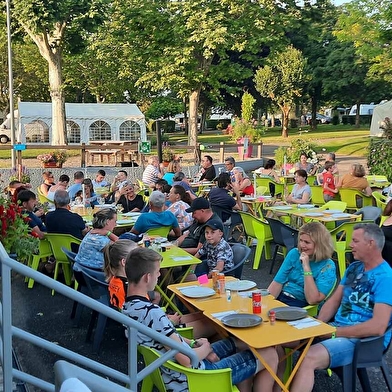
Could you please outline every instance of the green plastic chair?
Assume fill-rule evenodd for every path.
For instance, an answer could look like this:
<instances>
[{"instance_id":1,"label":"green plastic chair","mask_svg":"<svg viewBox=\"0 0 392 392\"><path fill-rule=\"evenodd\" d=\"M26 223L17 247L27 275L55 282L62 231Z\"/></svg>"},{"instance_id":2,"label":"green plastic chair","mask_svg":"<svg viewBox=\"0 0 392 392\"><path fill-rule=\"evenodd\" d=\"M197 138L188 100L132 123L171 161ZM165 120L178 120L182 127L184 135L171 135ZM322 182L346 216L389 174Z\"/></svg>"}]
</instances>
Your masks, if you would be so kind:
<instances>
[{"instance_id":1,"label":"green plastic chair","mask_svg":"<svg viewBox=\"0 0 392 392\"><path fill-rule=\"evenodd\" d=\"M340 196L341 200L347 203L347 210L352 210L356 211L363 207L368 206L372 206L373 204L373 199L371 196L367 196L363 193L357 190L358 189L346 188L341 188L339 191ZM360 206L357 202L360 200L358 199L362 200L362 206Z\"/></svg>"},{"instance_id":2,"label":"green plastic chair","mask_svg":"<svg viewBox=\"0 0 392 392\"><path fill-rule=\"evenodd\" d=\"M273 179L266 177L257 177L256 180L256 185L257 187L262 186L266 187L266 194L270 195L270 184L274 184L275 186L275 195L284 193L284 184L275 182Z\"/></svg>"},{"instance_id":3,"label":"green plastic chair","mask_svg":"<svg viewBox=\"0 0 392 392\"><path fill-rule=\"evenodd\" d=\"M262 220L255 217L249 213L239 211L243 224L247 238L247 242L246 244L249 248L254 238L257 240L257 244L254 257L253 265L253 269L258 269L262 255L263 249L265 250L265 259L271 259L271 243L273 239L270 227L268 223Z\"/></svg>"},{"instance_id":4,"label":"green plastic chair","mask_svg":"<svg viewBox=\"0 0 392 392\"><path fill-rule=\"evenodd\" d=\"M45 237L50 243L54 256L56 260L56 264L54 274L54 280L58 280L57 279L60 267L64 273L65 282L69 287L71 284L72 274L71 265L66 255L61 248L72 249L72 244L80 245L81 240L69 234L45 233ZM55 290L52 290L52 295L54 295Z\"/></svg>"},{"instance_id":5,"label":"green plastic chair","mask_svg":"<svg viewBox=\"0 0 392 392\"><path fill-rule=\"evenodd\" d=\"M171 361L167 361L164 366L172 370L185 374L187 378L189 392L211 391L218 392L238 392L238 388L232 385L231 378L231 369L209 370L203 370L188 368ZM151 392L154 386L160 392L165 392L166 390L161 374L158 368L143 380L141 392ZM151 364L156 360L160 358L160 355L152 349L141 345L138 345L138 351L143 357L146 366Z\"/></svg>"},{"instance_id":6,"label":"green plastic chair","mask_svg":"<svg viewBox=\"0 0 392 392\"><path fill-rule=\"evenodd\" d=\"M350 242L351 242L353 230L355 225L360 222L356 221L354 222L347 222L343 223L334 229L330 232L333 240L335 252L337 253L338 261L338 267L340 278L342 278L346 269L346 253L351 253ZM368 220L366 221L362 221L359 223L375 223L372 221Z\"/></svg>"},{"instance_id":7,"label":"green plastic chair","mask_svg":"<svg viewBox=\"0 0 392 392\"><path fill-rule=\"evenodd\" d=\"M310 185L311 191L311 202L316 205L321 206L325 204L325 201L323 195L323 187L318 185Z\"/></svg>"},{"instance_id":8,"label":"green plastic chair","mask_svg":"<svg viewBox=\"0 0 392 392\"><path fill-rule=\"evenodd\" d=\"M269 189L265 186L257 186L256 189L256 194L257 196L261 196L265 194L268 190Z\"/></svg>"},{"instance_id":9,"label":"green plastic chair","mask_svg":"<svg viewBox=\"0 0 392 392\"><path fill-rule=\"evenodd\" d=\"M168 235L172 227L170 226L161 226L163 227L153 228L149 229L147 232L148 235L154 236L158 236L167 238Z\"/></svg>"},{"instance_id":10,"label":"green plastic chair","mask_svg":"<svg viewBox=\"0 0 392 392\"><path fill-rule=\"evenodd\" d=\"M53 201L49 199L43 194L42 193L39 186L38 188L37 186L37 193L38 199L40 203L48 203L52 205L53 205Z\"/></svg>"},{"instance_id":11,"label":"green plastic chair","mask_svg":"<svg viewBox=\"0 0 392 392\"><path fill-rule=\"evenodd\" d=\"M27 265L36 271L38 270L39 262L53 255L53 252L50 243L46 238L40 240L39 245L39 250L38 254L31 255L28 261ZM34 280L35 279L26 277L24 282L28 282L28 287L30 290L33 286L34 284Z\"/></svg>"},{"instance_id":12,"label":"green plastic chair","mask_svg":"<svg viewBox=\"0 0 392 392\"><path fill-rule=\"evenodd\" d=\"M385 196L380 192L376 191L375 190L372 194L373 199L374 198L377 207L381 208L382 211L384 211L385 207L386 207L388 198Z\"/></svg>"},{"instance_id":13,"label":"green plastic chair","mask_svg":"<svg viewBox=\"0 0 392 392\"><path fill-rule=\"evenodd\" d=\"M347 203L342 201L330 200L332 201L329 201L322 206L321 205L320 210L338 210L342 212L344 212L347 206Z\"/></svg>"}]
</instances>

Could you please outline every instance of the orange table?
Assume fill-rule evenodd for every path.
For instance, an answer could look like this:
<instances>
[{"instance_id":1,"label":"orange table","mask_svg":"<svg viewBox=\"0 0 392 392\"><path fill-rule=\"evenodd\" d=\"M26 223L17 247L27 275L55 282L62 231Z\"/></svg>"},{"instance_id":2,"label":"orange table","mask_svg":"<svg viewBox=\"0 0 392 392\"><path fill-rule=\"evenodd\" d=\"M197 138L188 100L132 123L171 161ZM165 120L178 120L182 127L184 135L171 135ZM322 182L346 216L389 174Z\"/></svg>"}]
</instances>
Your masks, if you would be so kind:
<instances>
[{"instance_id":1,"label":"orange table","mask_svg":"<svg viewBox=\"0 0 392 392\"><path fill-rule=\"evenodd\" d=\"M194 282L183 284L172 285L168 287L182 300L187 302L193 307L202 311L204 315L213 321L219 328L236 337L248 345L254 354L265 367L284 391L288 391L289 386L298 369L306 355L315 337L332 334L336 328L319 321L320 324L316 326L302 329L298 329L290 325L284 321L276 321L274 325L271 325L268 320L268 309L279 306L286 306L269 295L268 304L268 308L264 309L260 317L264 320L260 325L250 328L231 328L226 326L220 321L211 315L218 312L238 309L238 297L234 296L232 301L228 302L225 295L219 296L218 294L212 297L196 299L185 297L177 288L196 283ZM303 341L292 352L296 351L303 346L303 350L289 378L285 384L281 381L257 351L259 349L278 345L282 345L295 341ZM251 299L247 298L249 313L251 313ZM213 286L210 280L209 286Z\"/></svg>"}]
</instances>

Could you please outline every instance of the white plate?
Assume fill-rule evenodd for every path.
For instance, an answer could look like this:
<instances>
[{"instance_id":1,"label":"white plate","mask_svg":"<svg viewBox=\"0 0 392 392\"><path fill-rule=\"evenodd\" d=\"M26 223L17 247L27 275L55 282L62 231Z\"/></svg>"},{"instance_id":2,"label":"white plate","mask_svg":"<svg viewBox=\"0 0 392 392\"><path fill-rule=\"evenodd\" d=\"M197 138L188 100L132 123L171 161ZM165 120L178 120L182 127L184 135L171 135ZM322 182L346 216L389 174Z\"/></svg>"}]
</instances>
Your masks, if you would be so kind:
<instances>
[{"instance_id":1,"label":"white plate","mask_svg":"<svg viewBox=\"0 0 392 392\"><path fill-rule=\"evenodd\" d=\"M134 221L127 219L129 220L117 220L116 223L117 225L121 225L132 224L134 223Z\"/></svg>"},{"instance_id":2,"label":"white plate","mask_svg":"<svg viewBox=\"0 0 392 392\"><path fill-rule=\"evenodd\" d=\"M299 208L308 209L313 208L316 206L312 204L299 204L298 206Z\"/></svg>"},{"instance_id":3,"label":"white plate","mask_svg":"<svg viewBox=\"0 0 392 392\"><path fill-rule=\"evenodd\" d=\"M336 214L343 213L339 210L335 210L331 209L329 210L325 210L323 211L325 215L326 214Z\"/></svg>"},{"instance_id":4,"label":"white plate","mask_svg":"<svg viewBox=\"0 0 392 392\"><path fill-rule=\"evenodd\" d=\"M291 210L292 208L293 207L286 205L282 205L284 206L277 206L273 207L275 211L276 210Z\"/></svg>"},{"instance_id":5,"label":"white plate","mask_svg":"<svg viewBox=\"0 0 392 392\"><path fill-rule=\"evenodd\" d=\"M330 216L333 218L339 218L350 217L350 214L346 213L337 213Z\"/></svg>"},{"instance_id":6,"label":"white plate","mask_svg":"<svg viewBox=\"0 0 392 392\"><path fill-rule=\"evenodd\" d=\"M137 217L142 214L140 213L142 212L129 212L121 214L124 216L131 217Z\"/></svg>"},{"instance_id":7,"label":"white plate","mask_svg":"<svg viewBox=\"0 0 392 392\"><path fill-rule=\"evenodd\" d=\"M116 207L112 204L101 204L103 205L98 204L98 205L93 206L96 208L114 208Z\"/></svg>"},{"instance_id":8,"label":"white plate","mask_svg":"<svg viewBox=\"0 0 392 392\"><path fill-rule=\"evenodd\" d=\"M244 200L253 201L257 199L254 197L253 197L246 196L241 198Z\"/></svg>"},{"instance_id":9,"label":"white plate","mask_svg":"<svg viewBox=\"0 0 392 392\"><path fill-rule=\"evenodd\" d=\"M304 216L313 217L319 217L323 216L323 213L315 212L309 212L304 214L306 215Z\"/></svg>"},{"instance_id":10,"label":"white plate","mask_svg":"<svg viewBox=\"0 0 392 392\"><path fill-rule=\"evenodd\" d=\"M185 296L192 298L200 298L212 296L216 294L215 292L212 288L199 286L201 287L190 287L186 289L185 288L181 290L182 294Z\"/></svg>"},{"instance_id":11,"label":"white plate","mask_svg":"<svg viewBox=\"0 0 392 392\"><path fill-rule=\"evenodd\" d=\"M240 280L236 281L232 281L226 282L226 288L230 290L239 291L243 291L248 290L256 286L256 283L252 281L246 280Z\"/></svg>"},{"instance_id":12,"label":"white plate","mask_svg":"<svg viewBox=\"0 0 392 392\"><path fill-rule=\"evenodd\" d=\"M273 197L270 195L263 195L258 197L261 199L270 199Z\"/></svg>"}]
</instances>

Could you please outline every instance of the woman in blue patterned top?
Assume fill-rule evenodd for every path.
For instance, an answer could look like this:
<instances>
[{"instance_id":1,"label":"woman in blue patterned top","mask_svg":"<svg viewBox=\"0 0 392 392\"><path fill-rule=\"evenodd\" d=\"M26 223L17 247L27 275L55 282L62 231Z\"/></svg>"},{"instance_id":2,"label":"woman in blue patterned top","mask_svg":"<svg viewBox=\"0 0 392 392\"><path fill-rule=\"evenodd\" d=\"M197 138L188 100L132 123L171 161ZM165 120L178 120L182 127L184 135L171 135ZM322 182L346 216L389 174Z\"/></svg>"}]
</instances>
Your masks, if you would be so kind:
<instances>
[{"instance_id":1,"label":"woman in blue patterned top","mask_svg":"<svg viewBox=\"0 0 392 392\"><path fill-rule=\"evenodd\" d=\"M287 255L277 274L268 289L272 295L280 301L292 306L298 306L302 307L311 304L317 304L323 301L334 286L336 281L336 268L334 263L331 258L334 249L331 236L325 226L318 222L313 222L303 225L299 232L298 247L291 250Z\"/></svg>"}]
</instances>

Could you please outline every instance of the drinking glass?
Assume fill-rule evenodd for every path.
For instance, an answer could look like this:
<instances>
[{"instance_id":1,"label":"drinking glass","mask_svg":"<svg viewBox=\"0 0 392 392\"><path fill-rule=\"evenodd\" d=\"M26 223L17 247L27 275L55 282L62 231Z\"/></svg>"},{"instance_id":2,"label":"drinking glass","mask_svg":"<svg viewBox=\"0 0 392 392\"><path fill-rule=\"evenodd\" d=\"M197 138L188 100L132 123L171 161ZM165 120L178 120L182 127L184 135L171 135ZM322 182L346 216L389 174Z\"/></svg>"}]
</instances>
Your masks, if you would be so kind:
<instances>
[{"instance_id":1,"label":"drinking glass","mask_svg":"<svg viewBox=\"0 0 392 392\"><path fill-rule=\"evenodd\" d=\"M116 207L117 213L120 214L121 214L124 209L122 205L121 204L117 204Z\"/></svg>"},{"instance_id":2,"label":"drinking glass","mask_svg":"<svg viewBox=\"0 0 392 392\"><path fill-rule=\"evenodd\" d=\"M105 199L102 197L98 197L97 200L99 204L100 205L106 204L105 203Z\"/></svg>"}]
</instances>

